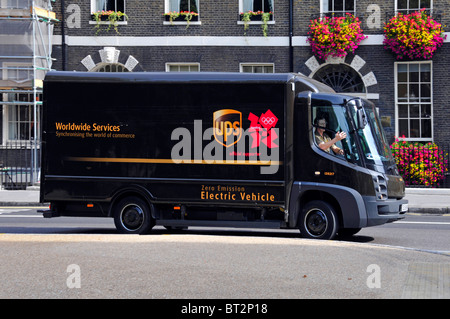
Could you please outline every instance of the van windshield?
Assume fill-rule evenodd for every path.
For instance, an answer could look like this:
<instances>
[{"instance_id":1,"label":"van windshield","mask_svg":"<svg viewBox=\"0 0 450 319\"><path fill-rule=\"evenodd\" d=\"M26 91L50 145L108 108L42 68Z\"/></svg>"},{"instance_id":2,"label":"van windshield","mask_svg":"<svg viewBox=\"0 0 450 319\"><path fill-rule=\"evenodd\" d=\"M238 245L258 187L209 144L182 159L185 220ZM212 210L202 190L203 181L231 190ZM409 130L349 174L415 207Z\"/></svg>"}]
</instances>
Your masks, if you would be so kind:
<instances>
[{"instance_id":1,"label":"van windshield","mask_svg":"<svg viewBox=\"0 0 450 319\"><path fill-rule=\"evenodd\" d=\"M379 172L395 174L396 166L384 133L380 120L374 107L365 103L364 108L366 114L367 124L363 130L358 130L358 135L361 142L362 149L367 167Z\"/></svg>"},{"instance_id":2,"label":"van windshield","mask_svg":"<svg viewBox=\"0 0 450 319\"><path fill-rule=\"evenodd\" d=\"M345 159L349 162L383 173L388 173L395 174L395 163L386 140L385 136L375 109L371 104L365 103L364 106L367 124L361 129L357 129L358 117L356 105L350 104L346 107L342 105L312 105L312 111L315 141L317 145L325 141L333 139L337 132L345 132L347 136L332 147L324 151L339 158ZM323 136L318 136L321 132Z\"/></svg>"}]
</instances>

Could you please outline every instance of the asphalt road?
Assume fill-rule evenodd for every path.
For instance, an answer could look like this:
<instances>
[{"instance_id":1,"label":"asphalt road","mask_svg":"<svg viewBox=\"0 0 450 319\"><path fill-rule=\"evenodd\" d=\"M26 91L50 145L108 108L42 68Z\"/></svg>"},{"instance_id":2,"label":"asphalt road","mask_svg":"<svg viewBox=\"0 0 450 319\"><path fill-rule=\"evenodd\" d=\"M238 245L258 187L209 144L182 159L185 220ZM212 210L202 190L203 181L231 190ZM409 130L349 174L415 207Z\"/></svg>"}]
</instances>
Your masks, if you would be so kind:
<instances>
[{"instance_id":1,"label":"asphalt road","mask_svg":"<svg viewBox=\"0 0 450 319\"><path fill-rule=\"evenodd\" d=\"M450 298L450 216L408 215L403 221L365 229L348 240L320 241L300 239L297 231L194 228L182 233L171 233L162 228L155 228L153 235L143 236L118 235L111 219L66 218L44 219L36 214L36 210L27 208L0 208L0 298L188 298L171 310L180 313L191 299L198 306L203 299L215 298L238 299L295 298Z\"/></svg>"},{"instance_id":2,"label":"asphalt road","mask_svg":"<svg viewBox=\"0 0 450 319\"><path fill-rule=\"evenodd\" d=\"M407 214L405 219L392 223L374 227L364 228L357 234L349 238L339 238L336 240L343 241L384 245L436 252L450 253L450 215L416 214ZM96 218L62 217L45 219L36 211L43 208L17 207L0 207L0 233L37 234L117 234L113 221L109 218ZM186 231L181 233L196 235L250 236L265 237L299 238L299 232L295 230L251 229L227 228L213 228L191 227ZM154 227L152 234L172 234L163 227Z\"/></svg>"}]
</instances>

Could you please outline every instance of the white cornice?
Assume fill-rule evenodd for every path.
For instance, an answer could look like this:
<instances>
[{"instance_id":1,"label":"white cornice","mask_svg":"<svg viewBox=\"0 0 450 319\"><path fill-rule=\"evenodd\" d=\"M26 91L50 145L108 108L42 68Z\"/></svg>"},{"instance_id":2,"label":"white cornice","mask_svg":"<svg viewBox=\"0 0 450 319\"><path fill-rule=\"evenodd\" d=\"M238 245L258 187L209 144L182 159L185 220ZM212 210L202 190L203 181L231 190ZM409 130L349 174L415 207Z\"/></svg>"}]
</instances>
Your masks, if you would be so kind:
<instances>
[{"instance_id":1,"label":"white cornice","mask_svg":"<svg viewBox=\"0 0 450 319\"><path fill-rule=\"evenodd\" d=\"M65 36L67 46L95 46L134 47L140 46L144 47L155 46L223 46L235 46L268 47L289 47L289 37L254 37L236 36L232 37L224 36L185 36L163 37L143 37L121 36L114 36L110 37L106 36ZM360 45L382 45L384 37L381 33L376 35L368 35L368 38L362 41ZM298 47L310 45L306 42L307 36L294 36L292 40L292 45ZM53 45L61 45L62 41L62 36L55 35L53 38ZM445 43L450 43L450 32L445 32L446 38Z\"/></svg>"}]
</instances>

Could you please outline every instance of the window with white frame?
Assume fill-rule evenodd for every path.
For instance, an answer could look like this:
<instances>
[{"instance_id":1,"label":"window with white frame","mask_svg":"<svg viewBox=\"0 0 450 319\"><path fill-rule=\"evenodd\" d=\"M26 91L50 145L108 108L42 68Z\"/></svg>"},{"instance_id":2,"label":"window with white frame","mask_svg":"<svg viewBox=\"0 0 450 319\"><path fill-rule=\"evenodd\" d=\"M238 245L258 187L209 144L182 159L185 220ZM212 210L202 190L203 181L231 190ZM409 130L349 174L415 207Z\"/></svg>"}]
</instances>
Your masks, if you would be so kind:
<instances>
[{"instance_id":1,"label":"window with white frame","mask_svg":"<svg viewBox=\"0 0 450 319\"><path fill-rule=\"evenodd\" d=\"M7 140L30 140L35 138L34 133L34 125L35 123L34 118L33 93L21 93L19 94L6 94L9 101L17 101L18 103L14 105L8 105L6 110L7 114L6 119L7 117L6 133L4 130L4 136L7 136ZM37 114L36 115L39 120L40 117L40 112L41 108L39 105L36 110ZM38 100L41 100L41 94L38 95ZM38 128L37 132L39 132Z\"/></svg>"},{"instance_id":2,"label":"window with white frame","mask_svg":"<svg viewBox=\"0 0 450 319\"><path fill-rule=\"evenodd\" d=\"M105 11L112 11L125 13L125 0L91 0L91 6L92 12Z\"/></svg>"},{"instance_id":3,"label":"window with white frame","mask_svg":"<svg viewBox=\"0 0 450 319\"><path fill-rule=\"evenodd\" d=\"M425 9L430 12L431 12L432 8L432 0L397 0L396 3L396 11L404 14L408 14L415 11L419 11L421 9Z\"/></svg>"},{"instance_id":4,"label":"window with white frame","mask_svg":"<svg viewBox=\"0 0 450 319\"><path fill-rule=\"evenodd\" d=\"M405 136L405 139L415 141L422 141L432 140L433 134L432 74L432 61L425 62L397 62L395 65L395 77L396 117L396 135L400 137Z\"/></svg>"},{"instance_id":5,"label":"window with white frame","mask_svg":"<svg viewBox=\"0 0 450 319\"><path fill-rule=\"evenodd\" d=\"M0 0L0 8L17 9L22 9L29 8L30 5L29 0Z\"/></svg>"},{"instance_id":6,"label":"window with white frame","mask_svg":"<svg viewBox=\"0 0 450 319\"><path fill-rule=\"evenodd\" d=\"M321 12L326 15L330 15L343 16L347 13L349 13L353 15L355 15L355 10L356 6L355 4L356 0L322 0L321 5Z\"/></svg>"},{"instance_id":7,"label":"window with white frame","mask_svg":"<svg viewBox=\"0 0 450 319\"><path fill-rule=\"evenodd\" d=\"M239 17L237 23L246 25L253 24L257 25L266 24L275 24L274 11L274 0L239 0ZM248 12L255 12L245 18L251 19L249 21L244 18ZM264 21L267 17L268 19L265 23ZM264 15L261 13L265 13Z\"/></svg>"},{"instance_id":8,"label":"window with white frame","mask_svg":"<svg viewBox=\"0 0 450 319\"><path fill-rule=\"evenodd\" d=\"M274 73L274 64L272 63L241 63L240 66L240 72L247 73Z\"/></svg>"},{"instance_id":9,"label":"window with white frame","mask_svg":"<svg viewBox=\"0 0 450 319\"><path fill-rule=\"evenodd\" d=\"M3 62L2 65L3 66L2 71L2 80L9 80L14 81L19 83L22 82L29 81L33 79L33 71L32 64L24 62L23 63L19 62Z\"/></svg>"},{"instance_id":10,"label":"window with white frame","mask_svg":"<svg viewBox=\"0 0 450 319\"><path fill-rule=\"evenodd\" d=\"M165 17L164 25L172 25L176 24L181 25L188 25L192 24L197 25L201 25L200 19L199 4L200 6L199 0L165 0L165 11L164 19Z\"/></svg>"},{"instance_id":11,"label":"window with white frame","mask_svg":"<svg viewBox=\"0 0 450 319\"><path fill-rule=\"evenodd\" d=\"M199 72L200 70L200 64L198 63L166 63L166 72Z\"/></svg>"},{"instance_id":12,"label":"window with white frame","mask_svg":"<svg viewBox=\"0 0 450 319\"><path fill-rule=\"evenodd\" d=\"M273 0L240 0L240 12L246 12L250 11L257 12L259 11L264 12L272 12L274 11L273 6Z\"/></svg>"},{"instance_id":13,"label":"window with white frame","mask_svg":"<svg viewBox=\"0 0 450 319\"><path fill-rule=\"evenodd\" d=\"M199 0L166 0L166 12L178 12L187 11L192 12L199 13Z\"/></svg>"}]
</instances>

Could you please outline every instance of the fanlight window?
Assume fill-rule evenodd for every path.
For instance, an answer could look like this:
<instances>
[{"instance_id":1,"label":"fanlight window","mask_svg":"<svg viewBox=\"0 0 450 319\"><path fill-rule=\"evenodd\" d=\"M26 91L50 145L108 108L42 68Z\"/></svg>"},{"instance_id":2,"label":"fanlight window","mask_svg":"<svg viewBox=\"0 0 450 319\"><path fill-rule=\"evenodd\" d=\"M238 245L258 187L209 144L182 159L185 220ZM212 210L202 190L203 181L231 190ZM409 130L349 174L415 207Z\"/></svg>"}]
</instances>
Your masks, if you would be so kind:
<instances>
[{"instance_id":1,"label":"fanlight window","mask_svg":"<svg viewBox=\"0 0 450 319\"><path fill-rule=\"evenodd\" d=\"M350 67L343 64L330 64L323 67L317 71L313 78L329 86L339 93L365 93L366 91L365 86L361 77L354 69Z\"/></svg>"}]
</instances>

